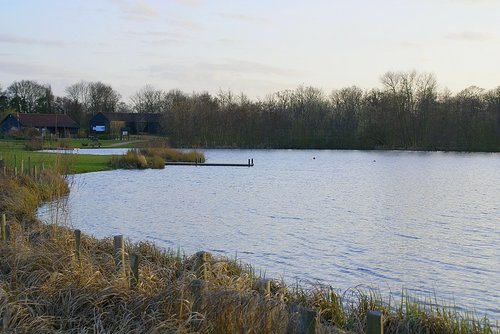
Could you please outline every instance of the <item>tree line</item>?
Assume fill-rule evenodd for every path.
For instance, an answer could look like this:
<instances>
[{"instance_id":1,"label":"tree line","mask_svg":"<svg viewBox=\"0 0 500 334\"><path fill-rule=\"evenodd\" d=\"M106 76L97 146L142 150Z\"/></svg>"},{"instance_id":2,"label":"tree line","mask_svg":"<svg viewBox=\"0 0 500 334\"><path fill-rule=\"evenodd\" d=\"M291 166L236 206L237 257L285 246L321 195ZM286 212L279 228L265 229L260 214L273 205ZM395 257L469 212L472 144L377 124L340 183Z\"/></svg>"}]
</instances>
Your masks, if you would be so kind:
<instances>
[{"instance_id":1,"label":"tree line","mask_svg":"<svg viewBox=\"0 0 500 334\"><path fill-rule=\"evenodd\" d=\"M166 91L147 85L135 93L128 103L122 102L120 94L109 85L99 82L78 82L66 88L64 97L55 97L50 86L27 80L12 83L5 91L0 88L0 109L3 113L14 112L39 113L61 113L68 114L79 123L82 128L87 128L89 119L98 112L117 112L162 113L162 133L170 138L172 144L178 146L268 148L399 149L485 151L500 151L500 86L489 91L472 85L453 95L448 89L438 91L436 79L432 74L412 72L387 72L381 78L382 87L365 90L355 86L342 88L326 94L320 89L312 87L304 87L276 92L258 100L252 100L243 94L235 94L230 91L222 91L213 95L206 92L188 94L179 90Z\"/></svg>"}]
</instances>

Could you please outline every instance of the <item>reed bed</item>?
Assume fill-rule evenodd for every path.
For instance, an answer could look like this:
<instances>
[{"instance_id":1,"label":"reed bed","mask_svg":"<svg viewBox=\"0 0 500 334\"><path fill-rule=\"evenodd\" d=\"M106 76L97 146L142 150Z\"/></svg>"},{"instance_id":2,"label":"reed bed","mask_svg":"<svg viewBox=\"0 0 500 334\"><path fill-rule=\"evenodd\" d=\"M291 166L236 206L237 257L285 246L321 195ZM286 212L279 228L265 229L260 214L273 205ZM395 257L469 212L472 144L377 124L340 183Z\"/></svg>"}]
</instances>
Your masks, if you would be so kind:
<instances>
[{"instance_id":1,"label":"reed bed","mask_svg":"<svg viewBox=\"0 0 500 334\"><path fill-rule=\"evenodd\" d=\"M136 169L144 169L146 168L161 169L165 168L166 163L171 162L196 162L201 163L205 162L204 154L195 150L185 152L166 147L153 147L155 148L132 149L122 156L113 156L110 163L113 168Z\"/></svg>"},{"instance_id":2,"label":"reed bed","mask_svg":"<svg viewBox=\"0 0 500 334\"><path fill-rule=\"evenodd\" d=\"M315 315L315 333L364 333L367 310L381 310L385 315L384 329L388 333L498 333L498 329L489 323L487 319L478 319L473 316L460 314L452 308L416 300L403 293L400 301L390 300L385 302L379 294L363 289L351 289L343 293L331 287L323 286L303 287L297 284L290 286L278 281L270 281L266 288L262 288L263 281L250 266L223 257L215 258L206 252L188 256L169 250L164 250L149 242L125 242L126 265L124 270L118 270L114 259L115 251L111 238L97 239L82 233L79 257L75 251L75 237L72 229L63 222L44 224L35 219L35 208L44 200L62 198L68 190L62 186L66 181L57 174L48 174L38 179L0 177L1 193L0 209L6 214L11 233L10 240L0 242L0 332L18 333L306 333L301 325L303 309ZM132 270L127 262L133 253L140 258L139 280L136 286L131 285Z\"/></svg>"}]
</instances>

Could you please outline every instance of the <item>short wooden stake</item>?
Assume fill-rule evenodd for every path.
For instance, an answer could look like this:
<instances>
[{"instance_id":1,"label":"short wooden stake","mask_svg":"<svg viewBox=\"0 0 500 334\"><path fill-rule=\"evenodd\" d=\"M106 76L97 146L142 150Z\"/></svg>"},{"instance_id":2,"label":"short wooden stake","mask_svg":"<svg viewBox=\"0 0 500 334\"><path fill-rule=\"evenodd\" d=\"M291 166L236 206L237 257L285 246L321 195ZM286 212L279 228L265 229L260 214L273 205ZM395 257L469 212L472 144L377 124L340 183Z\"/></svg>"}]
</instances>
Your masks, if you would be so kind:
<instances>
[{"instance_id":1,"label":"short wooden stake","mask_svg":"<svg viewBox=\"0 0 500 334\"><path fill-rule=\"evenodd\" d=\"M299 319L299 328L300 328L299 332L302 333L315 334L316 332L316 324L317 318L316 313L314 310L306 309L305 308L300 312Z\"/></svg>"},{"instance_id":2,"label":"short wooden stake","mask_svg":"<svg viewBox=\"0 0 500 334\"><path fill-rule=\"evenodd\" d=\"M196 253L196 271L197 277L206 280L208 280L210 262L212 257L210 253L202 251Z\"/></svg>"},{"instance_id":3,"label":"short wooden stake","mask_svg":"<svg viewBox=\"0 0 500 334\"><path fill-rule=\"evenodd\" d=\"M383 314L379 311L368 311L367 318L367 334L382 334L384 333L383 326Z\"/></svg>"},{"instance_id":4,"label":"short wooden stake","mask_svg":"<svg viewBox=\"0 0 500 334\"><path fill-rule=\"evenodd\" d=\"M6 241L10 241L11 239L11 232L10 225L6 225L5 228L5 239Z\"/></svg>"},{"instance_id":5,"label":"short wooden stake","mask_svg":"<svg viewBox=\"0 0 500 334\"><path fill-rule=\"evenodd\" d=\"M78 260L80 260L81 248L81 232L79 229L75 229L74 231L75 243L75 255Z\"/></svg>"},{"instance_id":6,"label":"short wooden stake","mask_svg":"<svg viewBox=\"0 0 500 334\"><path fill-rule=\"evenodd\" d=\"M43 172L45 169L45 165L43 161L42 163L42 168L41 168Z\"/></svg>"},{"instance_id":7,"label":"short wooden stake","mask_svg":"<svg viewBox=\"0 0 500 334\"><path fill-rule=\"evenodd\" d=\"M31 157L28 157L28 172L30 175L31 176L32 176L31 161Z\"/></svg>"},{"instance_id":8,"label":"short wooden stake","mask_svg":"<svg viewBox=\"0 0 500 334\"><path fill-rule=\"evenodd\" d=\"M287 328L287 332L294 333L315 334L317 326L318 319L317 312L311 309L306 308L296 304L289 305L289 322Z\"/></svg>"},{"instance_id":9,"label":"short wooden stake","mask_svg":"<svg viewBox=\"0 0 500 334\"><path fill-rule=\"evenodd\" d=\"M271 280L269 279L259 279L256 284L257 290L259 293L267 297L269 297L271 294Z\"/></svg>"},{"instance_id":10,"label":"short wooden stake","mask_svg":"<svg viewBox=\"0 0 500 334\"><path fill-rule=\"evenodd\" d=\"M123 271L124 267L125 259L124 248L124 244L123 235L116 235L118 236L114 236L114 248L115 262L116 270L117 272L122 271Z\"/></svg>"},{"instance_id":11,"label":"short wooden stake","mask_svg":"<svg viewBox=\"0 0 500 334\"><path fill-rule=\"evenodd\" d=\"M132 275L130 277L130 286L133 290L134 289L136 288L139 282L139 273L140 257L138 254L132 253L129 258Z\"/></svg>"},{"instance_id":12,"label":"short wooden stake","mask_svg":"<svg viewBox=\"0 0 500 334\"><path fill-rule=\"evenodd\" d=\"M18 174L18 169L19 168L15 167L15 174L16 178Z\"/></svg>"},{"instance_id":13,"label":"short wooden stake","mask_svg":"<svg viewBox=\"0 0 500 334\"><path fill-rule=\"evenodd\" d=\"M37 166L35 165L33 167L34 177L36 180L37 176Z\"/></svg>"},{"instance_id":14,"label":"short wooden stake","mask_svg":"<svg viewBox=\"0 0 500 334\"><path fill-rule=\"evenodd\" d=\"M1 240L5 241L6 239L6 215L4 214L2 214L1 231Z\"/></svg>"},{"instance_id":15,"label":"short wooden stake","mask_svg":"<svg viewBox=\"0 0 500 334\"><path fill-rule=\"evenodd\" d=\"M24 173L24 161L22 158L21 163L21 167L20 172L22 176Z\"/></svg>"},{"instance_id":16,"label":"short wooden stake","mask_svg":"<svg viewBox=\"0 0 500 334\"><path fill-rule=\"evenodd\" d=\"M192 281L190 285L192 297L193 297L192 312L200 314L204 312L205 302L205 297L206 283L202 280L197 279ZM194 331L198 331L200 329L203 318L194 316L196 317L192 317L193 321L192 326Z\"/></svg>"}]
</instances>

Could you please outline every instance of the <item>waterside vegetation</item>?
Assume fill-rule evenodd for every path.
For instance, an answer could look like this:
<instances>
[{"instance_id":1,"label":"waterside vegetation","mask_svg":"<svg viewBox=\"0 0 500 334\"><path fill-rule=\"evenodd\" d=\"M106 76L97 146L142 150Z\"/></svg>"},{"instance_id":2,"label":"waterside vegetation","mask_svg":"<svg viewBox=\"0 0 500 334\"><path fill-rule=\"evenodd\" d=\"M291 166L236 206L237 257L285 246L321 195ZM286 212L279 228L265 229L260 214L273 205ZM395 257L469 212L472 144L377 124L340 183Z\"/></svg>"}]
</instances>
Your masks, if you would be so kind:
<instances>
[{"instance_id":1,"label":"waterside vegetation","mask_svg":"<svg viewBox=\"0 0 500 334\"><path fill-rule=\"evenodd\" d=\"M234 260L215 258L204 252L191 256L163 250L148 242L125 242L122 260L116 261L116 246L111 238L99 239L82 234L80 247L75 247L76 235L64 220L55 219L49 224L43 224L35 218L36 209L44 201L55 201L56 205L63 205L70 181L56 172L46 170L36 175L13 174L10 169L6 175L0 175L0 212L6 215L8 236L2 231L0 247L0 321L3 332L54 332L77 333L87 332L140 333L295 333L365 333L368 310L377 310L383 312L385 333L499 333L498 329L485 318L478 318L472 313L461 313L434 300L420 300L403 293L401 299L386 300L374 291L356 288L343 292L328 286L288 286L280 281L264 280L249 266ZM133 258L140 259L136 278L129 261ZM312 326L305 330L304 322Z\"/></svg>"},{"instance_id":2,"label":"waterside vegetation","mask_svg":"<svg viewBox=\"0 0 500 334\"><path fill-rule=\"evenodd\" d=\"M131 141L99 140L99 147L130 148L128 152L121 156L73 154L80 148L88 148L89 139L59 139L51 141L43 141L43 146L41 139L9 140L0 140L0 160L3 160L5 165L13 170L17 167L21 169L21 164L25 164L24 168L28 170L33 166L38 166L38 170L56 168L62 175L70 174L101 171L123 168L128 169L132 168L136 169L153 168L161 169L165 167L165 163L171 161L194 162L205 162L205 158L202 152L196 150L184 151L171 148L165 139L157 138L138 137ZM33 151L44 149L61 150L64 154L56 154Z\"/></svg>"},{"instance_id":3,"label":"waterside vegetation","mask_svg":"<svg viewBox=\"0 0 500 334\"><path fill-rule=\"evenodd\" d=\"M141 149L132 149L122 156L115 156L111 158L111 165L113 168L136 169L144 169L146 168L161 169L165 168L166 163L171 162L196 162L201 163L205 162L205 157L203 153L196 150L183 151L171 148L166 141L159 139L155 139L147 141L143 144Z\"/></svg>"}]
</instances>

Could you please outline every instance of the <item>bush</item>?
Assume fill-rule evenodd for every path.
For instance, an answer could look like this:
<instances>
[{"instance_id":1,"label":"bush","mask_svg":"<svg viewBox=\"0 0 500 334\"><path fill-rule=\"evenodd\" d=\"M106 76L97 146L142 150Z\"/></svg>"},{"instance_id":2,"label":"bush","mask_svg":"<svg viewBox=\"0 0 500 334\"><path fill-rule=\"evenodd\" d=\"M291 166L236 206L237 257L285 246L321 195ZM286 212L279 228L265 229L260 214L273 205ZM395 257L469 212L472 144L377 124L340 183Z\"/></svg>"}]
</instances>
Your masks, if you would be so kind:
<instances>
[{"instance_id":1,"label":"bush","mask_svg":"<svg viewBox=\"0 0 500 334\"><path fill-rule=\"evenodd\" d=\"M111 165L113 168L136 169L144 169L148 167L148 163L145 156L135 150L129 150L125 155L113 157L111 160Z\"/></svg>"},{"instance_id":2,"label":"bush","mask_svg":"<svg viewBox=\"0 0 500 334\"><path fill-rule=\"evenodd\" d=\"M153 156L148 159L149 162L148 163L151 168L158 169L164 169L165 167L165 159L159 156Z\"/></svg>"},{"instance_id":3,"label":"bush","mask_svg":"<svg viewBox=\"0 0 500 334\"><path fill-rule=\"evenodd\" d=\"M25 148L26 150L35 151L42 150L43 148L43 140L41 139L31 139L31 140L26 142L25 144Z\"/></svg>"}]
</instances>

